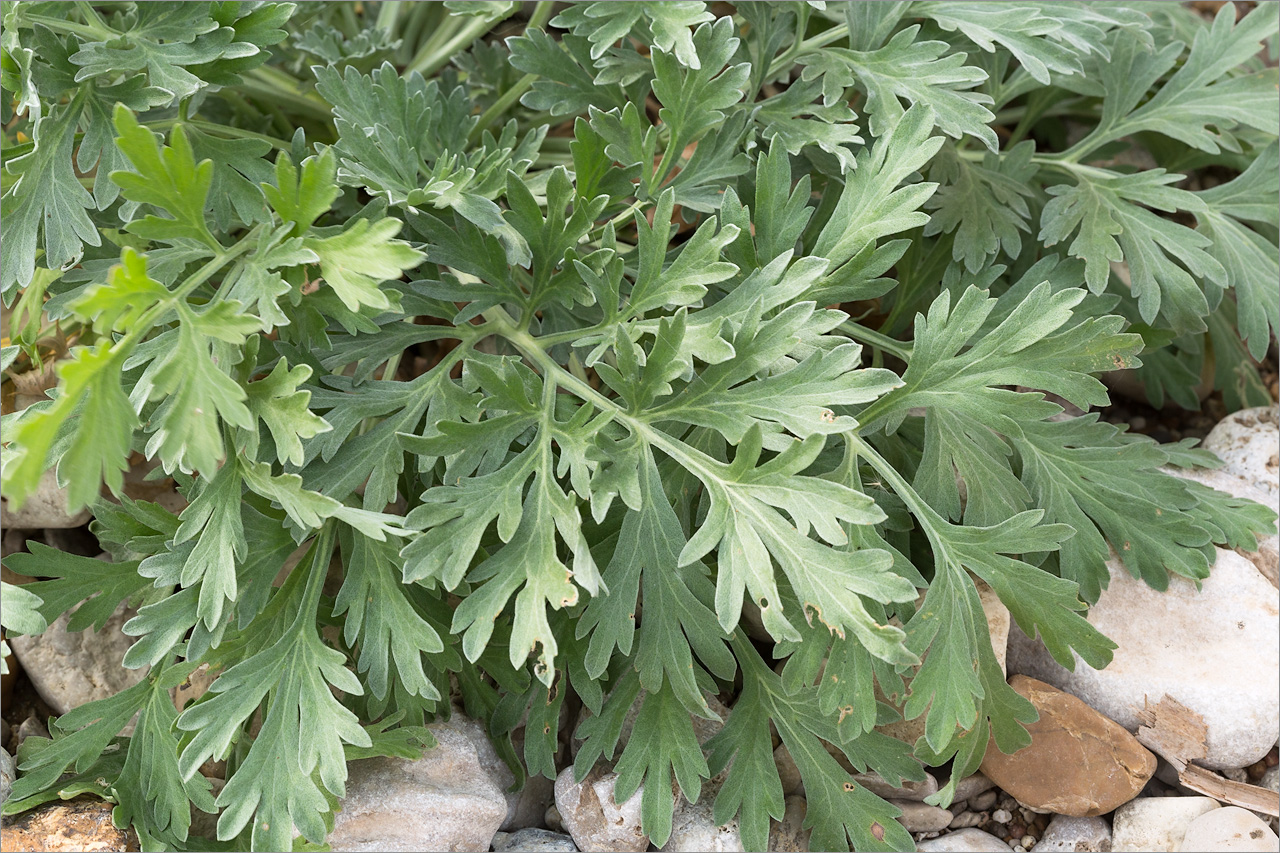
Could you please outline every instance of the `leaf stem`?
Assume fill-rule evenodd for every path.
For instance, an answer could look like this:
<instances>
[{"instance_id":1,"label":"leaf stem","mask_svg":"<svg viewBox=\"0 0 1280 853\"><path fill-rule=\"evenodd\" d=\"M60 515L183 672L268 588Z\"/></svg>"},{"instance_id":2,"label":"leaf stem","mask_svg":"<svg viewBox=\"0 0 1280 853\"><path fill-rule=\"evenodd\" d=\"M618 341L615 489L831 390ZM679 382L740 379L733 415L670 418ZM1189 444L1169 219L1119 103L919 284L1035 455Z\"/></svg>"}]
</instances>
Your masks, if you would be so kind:
<instances>
[{"instance_id":1,"label":"leaf stem","mask_svg":"<svg viewBox=\"0 0 1280 853\"><path fill-rule=\"evenodd\" d=\"M469 23L451 39L439 47L435 47L433 38L408 65L405 69L405 74L416 70L426 78L450 62L456 54L468 48L506 16L492 18L482 17Z\"/></svg>"},{"instance_id":2,"label":"leaf stem","mask_svg":"<svg viewBox=\"0 0 1280 853\"><path fill-rule=\"evenodd\" d=\"M477 144L482 134L494 120L514 104L519 97L533 85L540 75L531 73L526 75L505 91L479 118L468 137L468 144L473 146Z\"/></svg>"},{"instance_id":3,"label":"leaf stem","mask_svg":"<svg viewBox=\"0 0 1280 853\"><path fill-rule=\"evenodd\" d=\"M839 326L839 330L855 340L890 353L905 362L909 362L912 354L912 348L910 344L905 344L879 332L867 328L851 320L843 323Z\"/></svg>"}]
</instances>

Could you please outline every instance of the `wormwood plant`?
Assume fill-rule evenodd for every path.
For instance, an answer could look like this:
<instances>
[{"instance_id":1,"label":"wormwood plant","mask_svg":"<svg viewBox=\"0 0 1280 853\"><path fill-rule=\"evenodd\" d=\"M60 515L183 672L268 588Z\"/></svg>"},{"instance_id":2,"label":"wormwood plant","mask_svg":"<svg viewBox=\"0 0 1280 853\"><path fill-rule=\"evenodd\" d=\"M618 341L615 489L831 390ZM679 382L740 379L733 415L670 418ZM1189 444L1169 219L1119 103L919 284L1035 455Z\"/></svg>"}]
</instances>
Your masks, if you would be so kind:
<instances>
[{"instance_id":1,"label":"wormwood plant","mask_svg":"<svg viewBox=\"0 0 1280 853\"><path fill-rule=\"evenodd\" d=\"M451 696L482 722L516 772L549 775L581 705L575 773L611 758L620 800L643 786L644 831L659 845L670 835L674 794L713 796L716 821L740 817L743 841L759 851L784 807L771 729L795 758L806 787L813 850L910 849L893 807L854 783L823 744L896 782L950 761L952 780L974 771L991 736L1007 752L1025 745L1035 710L1004 683L974 583L981 578L1063 665L1106 666L1113 646L1082 618L1106 584L1108 549L1153 587L1209 574L1217 545L1252 547L1275 513L1167 474L1166 467L1217 464L1188 442L1164 446L1063 406L1105 406L1101 371L1136 369L1151 398L1198 406L1194 385L1208 371L1231 408L1268 402L1256 372L1277 328L1277 72L1258 53L1276 48L1277 5L1208 19L1178 5L1105 3L537 3L113 3L3 4L3 295L12 313L2 360L10 375L58 364L51 398L3 416L5 499L20 505L54 467L72 508L89 505L109 563L33 545L7 565L45 580L4 594L5 628L29 634L71 610L70 630L100 627L122 601L135 605L125 666L150 669L139 685L54 720L51 740L27 739L7 815L86 791L110 800L147 849L281 849L324 842L352 758L418 754ZM134 454L155 460L191 503L179 514L123 494ZM703 752L691 726L717 692L733 709ZM178 712L168 692L200 667L218 675L207 694ZM924 716L924 737L907 745L874 728ZM191 808L220 813L216 840L190 835ZM215 798L201 765L225 758L227 784ZM633 737L617 750L625 715L639 701Z\"/></svg>"}]
</instances>

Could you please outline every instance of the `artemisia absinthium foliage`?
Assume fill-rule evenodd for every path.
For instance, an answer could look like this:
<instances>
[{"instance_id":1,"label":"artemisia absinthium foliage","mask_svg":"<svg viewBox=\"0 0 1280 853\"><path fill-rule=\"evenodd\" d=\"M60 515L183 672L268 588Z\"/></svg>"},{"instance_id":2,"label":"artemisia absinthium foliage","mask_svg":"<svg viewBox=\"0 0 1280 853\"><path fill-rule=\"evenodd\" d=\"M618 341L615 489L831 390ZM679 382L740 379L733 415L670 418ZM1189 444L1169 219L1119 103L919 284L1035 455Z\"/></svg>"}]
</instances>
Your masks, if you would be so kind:
<instances>
[{"instance_id":1,"label":"artemisia absinthium foliage","mask_svg":"<svg viewBox=\"0 0 1280 853\"><path fill-rule=\"evenodd\" d=\"M323 842L354 757L418 754L451 696L482 720L517 773L555 774L564 708L586 707L575 768L581 778L601 756L615 761L620 800L643 785L644 828L657 845L670 836L673 780L685 797L713 796L717 821L740 817L744 843L760 851L783 808L771 727L804 776L813 849L910 849L894 808L853 783L823 743L894 781L949 761L954 779L974 770L992 733L1003 750L1022 747L1034 709L1007 686L993 655L975 584L984 581L1064 665L1106 666L1113 647L1081 615L1106 584L1109 547L1153 587L1210 573L1215 545L1251 547L1275 514L1187 484L1162 468L1216 463L1186 443L1166 447L1058 405L1105 406L1100 372L1135 368L1150 397L1192 405L1207 355L1229 407L1266 403L1256 369L1277 329L1277 192L1276 3L1205 19L1182 5L1158 3L536 3L3 3L3 296L12 311L2 366L13 374L37 369L62 344L51 398L4 417L4 496L20 505L51 467L114 560L105 563L33 545L8 565L46 580L4 594L6 629L33 633L72 608L71 630L100 626L122 601L136 607L125 666L150 669L138 686L60 717L49 740L27 739L7 815L83 791L109 799L148 849L280 849ZM180 514L121 495L135 453L155 461L190 502ZM722 731L701 750L691 727L713 693L736 697ZM218 674L209 693L178 712L168 694L199 666ZM901 714L926 721L915 745L874 730ZM191 807L219 814L215 840L190 834ZM216 797L199 767L224 758L228 780ZM639 701L634 736L618 750L625 715ZM510 738L528 710L522 751Z\"/></svg>"}]
</instances>

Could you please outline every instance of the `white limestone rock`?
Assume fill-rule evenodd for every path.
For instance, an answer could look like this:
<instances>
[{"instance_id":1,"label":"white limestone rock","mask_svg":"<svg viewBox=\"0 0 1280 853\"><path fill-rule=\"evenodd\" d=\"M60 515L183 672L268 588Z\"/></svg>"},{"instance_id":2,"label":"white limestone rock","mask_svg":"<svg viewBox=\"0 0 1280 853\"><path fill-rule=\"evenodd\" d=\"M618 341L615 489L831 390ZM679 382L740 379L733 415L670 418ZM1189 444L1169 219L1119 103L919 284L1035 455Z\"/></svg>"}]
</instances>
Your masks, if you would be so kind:
<instances>
[{"instance_id":1,"label":"white limestone rock","mask_svg":"<svg viewBox=\"0 0 1280 853\"><path fill-rule=\"evenodd\" d=\"M602 853L639 853L648 849L649 841L641 827L641 804L643 785L629 798L619 805L613 797L618 775L598 765L581 783L575 782L573 767L566 768L558 777L555 784L556 807L564 827L580 850L598 851Z\"/></svg>"},{"instance_id":2,"label":"white limestone rock","mask_svg":"<svg viewBox=\"0 0 1280 853\"><path fill-rule=\"evenodd\" d=\"M1272 853L1280 848L1280 840L1268 825L1253 813L1235 806L1227 806L1207 813L1193 820L1187 828L1178 850L1193 853L1201 851L1233 851L1266 851Z\"/></svg>"},{"instance_id":3,"label":"white limestone rock","mask_svg":"<svg viewBox=\"0 0 1280 853\"><path fill-rule=\"evenodd\" d=\"M1035 845L1035 851L1046 853L1098 853L1112 850L1112 832L1107 820L1102 817L1074 817L1056 814L1050 821L1042 837Z\"/></svg>"},{"instance_id":4,"label":"white limestone rock","mask_svg":"<svg viewBox=\"0 0 1280 853\"><path fill-rule=\"evenodd\" d=\"M1112 662L1103 670L1095 670L1077 658L1074 673L1058 665L1039 641L1027 638L1015 625L1010 630L1009 671L1042 680L1074 695L1134 733L1138 728L1137 710L1169 696L1203 717L1208 731L1205 765L1213 769L1243 768L1261 759L1275 742L1280 723L1280 605L1276 590L1247 560L1232 551L1217 548L1217 560L1199 592L1192 581L1172 576L1168 590L1162 593L1133 578L1114 557L1108 563L1111 582L1087 617L1091 624L1118 644Z\"/></svg>"},{"instance_id":5,"label":"white limestone rock","mask_svg":"<svg viewBox=\"0 0 1280 853\"><path fill-rule=\"evenodd\" d=\"M380 757L349 762L345 796L328 841L333 851L486 851L508 812L506 796L491 768L497 757L481 726L457 712L448 720L428 726L438 745L416 760Z\"/></svg>"},{"instance_id":6,"label":"white limestone rock","mask_svg":"<svg viewBox=\"0 0 1280 853\"><path fill-rule=\"evenodd\" d=\"M1261 407L1239 411L1229 415L1216 425L1206 438L1202 446L1224 460L1223 472L1243 479L1255 488L1272 497L1272 507L1280 496L1280 407Z\"/></svg>"},{"instance_id":7,"label":"white limestone rock","mask_svg":"<svg viewBox=\"0 0 1280 853\"><path fill-rule=\"evenodd\" d=\"M1171 853L1178 850L1187 829L1196 818L1221 807L1218 802L1208 797L1139 797L1118 808L1113 815L1112 838L1112 850L1118 853Z\"/></svg>"}]
</instances>

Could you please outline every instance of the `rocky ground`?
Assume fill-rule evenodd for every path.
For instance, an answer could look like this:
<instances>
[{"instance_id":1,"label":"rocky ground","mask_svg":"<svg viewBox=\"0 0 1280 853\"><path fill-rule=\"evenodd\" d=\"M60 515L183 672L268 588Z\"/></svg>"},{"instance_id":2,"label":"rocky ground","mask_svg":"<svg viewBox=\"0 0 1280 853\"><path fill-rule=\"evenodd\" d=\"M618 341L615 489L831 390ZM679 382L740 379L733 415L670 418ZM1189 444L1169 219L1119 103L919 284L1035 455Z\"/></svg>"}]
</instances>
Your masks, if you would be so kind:
<instances>
[{"instance_id":1,"label":"rocky ground","mask_svg":"<svg viewBox=\"0 0 1280 853\"><path fill-rule=\"evenodd\" d=\"M1113 562L1111 584L1088 618L1120 647L1104 672L1079 663L1073 672L1059 666L1039 643L1023 635L994 596L983 597L991 632L1006 660L1010 683L1041 712L1028 748L1010 757L991 747L979 773L961 781L955 802L946 810L923 802L950 773L936 767L925 781L896 789L875 776L859 775L857 781L897 804L921 851L1275 851L1280 723L1280 625L1277 536L1272 536L1256 554L1219 550L1213 574L1200 588L1175 578L1166 594L1155 593ZM458 712L431 727L440 746L416 761L379 758L351 763L346 798L329 843L335 851L432 850L557 851L642 851L654 849L640 828L640 793L618 805L612 796L616 776L602 764L579 784L567 766L556 780L532 779L519 794L507 792L515 779L491 747L480 724ZM124 688L142 675L118 666L130 640L118 630L129 614L123 610L98 635L68 634L62 620L41 636L12 639L18 672L5 677L0 745L0 786L5 797L15 772L12 755L25 738L47 736L42 720ZM1168 441L1194 435L1227 461L1223 469L1194 475L1208 485L1275 506L1280 495L1280 408L1251 409L1225 418L1177 417L1135 401L1114 407L1107 415ZM4 827L3 850L137 850L136 840L112 827L107 804L83 798L41 807ZM679 801L666 851L742 851L737 825L715 826L710 805L722 779L712 779L696 804ZM49 513L5 520L4 552L20 549L29 537L88 556L99 551L83 520ZM771 827L770 850L808 851L803 784L784 746L774 755L787 796L785 816ZM213 817L198 814L193 831L213 836ZM717 724L696 720L698 736L703 742L717 731ZM887 733L914 740L913 724L899 724ZM1168 716L1192 723L1172 736Z\"/></svg>"}]
</instances>

